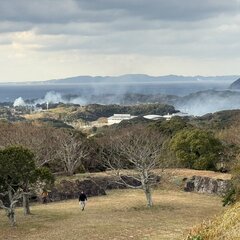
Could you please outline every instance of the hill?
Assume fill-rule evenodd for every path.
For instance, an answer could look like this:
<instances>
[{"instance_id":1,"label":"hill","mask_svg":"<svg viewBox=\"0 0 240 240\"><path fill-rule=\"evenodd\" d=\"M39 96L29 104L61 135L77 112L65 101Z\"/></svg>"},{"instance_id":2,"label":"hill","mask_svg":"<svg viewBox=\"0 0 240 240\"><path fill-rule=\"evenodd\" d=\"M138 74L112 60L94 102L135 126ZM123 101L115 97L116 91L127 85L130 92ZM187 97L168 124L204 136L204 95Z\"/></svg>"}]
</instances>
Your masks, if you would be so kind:
<instances>
[{"instance_id":1,"label":"hill","mask_svg":"<svg viewBox=\"0 0 240 240\"><path fill-rule=\"evenodd\" d=\"M226 111L221 111L214 113L207 114L201 117L196 118L191 121L191 122L193 125L197 124L197 126L203 127L207 129L223 129L227 128L233 124L239 121L240 117L240 110L224 110Z\"/></svg>"},{"instance_id":2,"label":"hill","mask_svg":"<svg viewBox=\"0 0 240 240\"><path fill-rule=\"evenodd\" d=\"M113 115L114 114L123 114L127 113L133 115L142 116L150 114L155 114L164 115L169 113L173 113L177 112L174 108L173 106L164 104L156 103L158 104L142 104L130 106L123 106L114 104L110 105L91 104L89 105L79 107L75 112L73 112L66 116L64 120L68 122L73 121L78 119L82 119L86 121L96 121L98 118L103 117L109 117Z\"/></svg>"},{"instance_id":3,"label":"hill","mask_svg":"<svg viewBox=\"0 0 240 240\"><path fill-rule=\"evenodd\" d=\"M240 89L240 78L238 79L230 85L230 89Z\"/></svg>"},{"instance_id":4,"label":"hill","mask_svg":"<svg viewBox=\"0 0 240 240\"><path fill-rule=\"evenodd\" d=\"M67 84L86 83L120 83L129 83L134 82L138 83L143 82L166 81L166 82L173 81L207 81L205 82L212 81L232 81L238 77L238 76L207 76L209 77L203 76L180 76L176 75L156 76L151 76L144 74L125 74L127 75L115 76L94 76L96 77L88 76L79 76L61 79L56 79L45 81L45 83Z\"/></svg>"}]
</instances>

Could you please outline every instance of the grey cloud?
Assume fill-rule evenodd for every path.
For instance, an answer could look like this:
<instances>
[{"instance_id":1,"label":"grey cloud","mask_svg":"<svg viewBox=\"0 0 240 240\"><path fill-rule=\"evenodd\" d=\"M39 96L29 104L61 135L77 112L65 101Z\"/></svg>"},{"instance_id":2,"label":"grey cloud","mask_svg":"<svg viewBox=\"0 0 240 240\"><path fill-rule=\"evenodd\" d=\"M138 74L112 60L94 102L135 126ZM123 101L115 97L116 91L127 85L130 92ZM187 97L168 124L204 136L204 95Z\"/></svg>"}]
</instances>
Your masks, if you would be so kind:
<instances>
[{"instance_id":1,"label":"grey cloud","mask_svg":"<svg viewBox=\"0 0 240 240\"><path fill-rule=\"evenodd\" d=\"M144 55L179 56L210 57L215 56L236 56L240 50L240 44L235 40L240 38L240 32L237 27L233 32L216 31L220 27L233 22L239 26L240 22L239 15L239 0L205 0L201 1L197 0L40 0L0 0L0 29L1 33L26 31L31 30L36 36L28 42L20 42L26 40L16 39L22 44L31 44L31 40L40 47L36 50L43 51L61 51L76 50L87 53L114 54L140 54ZM0 44L5 44L11 41L0 41Z\"/></svg>"},{"instance_id":2,"label":"grey cloud","mask_svg":"<svg viewBox=\"0 0 240 240\"><path fill-rule=\"evenodd\" d=\"M200 23L211 17L216 18L221 15L227 15L232 16L239 13L239 0L205 0L203 1L195 0L105 0L22 0L10 0L6 1L0 1L0 32L26 31L33 29L39 34L94 35L101 35L117 31L132 31L158 29L164 29L193 28Z\"/></svg>"},{"instance_id":3,"label":"grey cloud","mask_svg":"<svg viewBox=\"0 0 240 240\"><path fill-rule=\"evenodd\" d=\"M239 0L205 0L201 1L197 0L120 0L40 0L9 0L0 2L0 19L7 21L22 21L34 23L63 23L79 21L82 22L106 22L111 21L128 16L152 20L153 19L168 21L186 21L199 20L216 16L220 14L236 14L239 10Z\"/></svg>"},{"instance_id":4,"label":"grey cloud","mask_svg":"<svg viewBox=\"0 0 240 240\"><path fill-rule=\"evenodd\" d=\"M201 25L197 28L192 25L192 30L182 28L178 29L171 29L166 26L160 29L148 29L147 31L143 29L133 31L129 30L115 31L107 31L102 26L102 30L95 32L95 29L90 35L89 33L78 35L72 35L70 39L68 36L62 36L56 39L48 40L47 41L40 50L50 51L69 50L78 50L85 53L104 54L133 54L150 55L173 56L181 56L210 57L214 58L219 57L237 57L240 50L240 43L235 40L240 38L240 31L233 32L230 34L220 31L213 26L209 28L205 28Z\"/></svg>"},{"instance_id":5,"label":"grey cloud","mask_svg":"<svg viewBox=\"0 0 240 240\"><path fill-rule=\"evenodd\" d=\"M197 0L147 0L100 0L91 0L93 1L85 0L79 0L77 1L81 8L84 8L92 10L104 10L108 9L117 10L122 10L134 16L140 16L147 19L172 20L180 21L197 20L203 19L215 16L221 14L230 14L237 13L239 9L239 0L205 0L201 1Z\"/></svg>"},{"instance_id":6,"label":"grey cloud","mask_svg":"<svg viewBox=\"0 0 240 240\"><path fill-rule=\"evenodd\" d=\"M0 1L0 20L4 21L21 22L28 22L34 24L46 23L51 24L58 23L62 24L74 22L102 22L111 20L115 17L117 17L116 11L110 11L106 10L103 15L103 13L98 11L81 8L76 0L21 0L10 0L6 1Z\"/></svg>"},{"instance_id":7,"label":"grey cloud","mask_svg":"<svg viewBox=\"0 0 240 240\"><path fill-rule=\"evenodd\" d=\"M32 28L32 24L24 22L18 23L7 21L3 21L1 22L0 20L0 33L8 33L15 32L26 31Z\"/></svg>"},{"instance_id":8,"label":"grey cloud","mask_svg":"<svg viewBox=\"0 0 240 240\"><path fill-rule=\"evenodd\" d=\"M0 1L0 20L5 21L22 22L39 23L46 22L50 24L56 22L62 23L75 20L79 18L79 14L80 14L78 6L75 1L71 0L40 0L42 1L36 0L9 0L5 1Z\"/></svg>"}]
</instances>

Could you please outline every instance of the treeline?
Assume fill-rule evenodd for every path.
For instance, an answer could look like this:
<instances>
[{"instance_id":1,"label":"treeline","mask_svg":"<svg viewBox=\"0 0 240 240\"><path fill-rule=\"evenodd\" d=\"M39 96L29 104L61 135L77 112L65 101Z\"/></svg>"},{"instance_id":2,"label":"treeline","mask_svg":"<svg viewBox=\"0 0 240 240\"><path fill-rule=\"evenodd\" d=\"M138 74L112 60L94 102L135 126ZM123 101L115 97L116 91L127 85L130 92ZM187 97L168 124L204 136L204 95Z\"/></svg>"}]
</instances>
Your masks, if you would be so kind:
<instances>
[{"instance_id":1,"label":"treeline","mask_svg":"<svg viewBox=\"0 0 240 240\"><path fill-rule=\"evenodd\" d=\"M232 167L238 159L240 142L239 135L240 124L236 121L231 120L230 124L225 123L226 128L220 128L216 120L207 122L207 118L201 119L194 119L175 117L168 121L164 120L154 121L146 121L142 119L134 119L131 121L123 121L121 124L92 130L93 137L90 137L80 131L66 128L56 128L46 124L21 122L15 123L0 123L0 147L15 146L22 146L27 148L33 152L35 156L36 165L48 167L54 173L64 173L70 175L81 172L89 172L105 170L101 153L102 144L106 139L110 139L114 136L119 137L125 132L133 132L136 127L159 133L164 137L164 154L161 156L166 160L168 166L175 167L187 167L185 168L224 171L230 171ZM229 118L229 112L224 119ZM214 122L215 128L211 122ZM110 147L111 141L108 142Z\"/></svg>"},{"instance_id":2,"label":"treeline","mask_svg":"<svg viewBox=\"0 0 240 240\"><path fill-rule=\"evenodd\" d=\"M20 123L0 123L0 144L1 148L9 146L22 146L29 149L34 153L36 165L39 167L44 166L49 168L54 173L59 173L63 172L66 174L71 175L78 172L93 171L103 170L99 163L99 159L96 153L96 147L91 139L88 139L86 135L79 131L72 129L60 128L56 128L43 124L18 122Z\"/></svg>"},{"instance_id":3,"label":"treeline","mask_svg":"<svg viewBox=\"0 0 240 240\"><path fill-rule=\"evenodd\" d=\"M132 115L142 116L150 114L157 114L162 115L175 113L177 112L173 106L165 104L155 103L156 104L153 103L149 104L142 104L127 106L123 106L115 104L109 105L91 104L77 108L75 109L77 110L69 114L64 117L64 121L69 122L79 119L82 119L86 121L96 121L98 118L103 117L109 117L116 113L122 114L127 113L131 114Z\"/></svg>"}]
</instances>

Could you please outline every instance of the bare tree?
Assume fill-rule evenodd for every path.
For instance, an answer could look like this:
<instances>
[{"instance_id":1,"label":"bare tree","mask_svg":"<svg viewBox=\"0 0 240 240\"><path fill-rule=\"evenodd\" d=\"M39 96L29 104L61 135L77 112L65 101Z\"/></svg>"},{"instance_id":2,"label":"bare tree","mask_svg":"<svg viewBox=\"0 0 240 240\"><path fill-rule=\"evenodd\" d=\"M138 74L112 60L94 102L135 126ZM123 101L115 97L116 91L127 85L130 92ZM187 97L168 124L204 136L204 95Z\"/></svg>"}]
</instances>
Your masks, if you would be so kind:
<instances>
[{"instance_id":1,"label":"bare tree","mask_svg":"<svg viewBox=\"0 0 240 240\"><path fill-rule=\"evenodd\" d=\"M90 148L90 142L84 135L79 132L62 128L58 129L49 126L41 125L34 123L0 123L0 148L15 145L21 145L31 150L34 154L37 167L45 166L50 167L52 171L65 171L71 175L81 166L89 167L93 166L93 168L97 165L95 157L89 159L90 152L93 156L94 143Z\"/></svg>"},{"instance_id":2,"label":"bare tree","mask_svg":"<svg viewBox=\"0 0 240 240\"><path fill-rule=\"evenodd\" d=\"M84 159L89 156L89 148L86 137L80 135L76 132L67 130L58 135L58 141L59 147L57 153L57 157L62 164L65 172L70 175L73 175L76 170L80 167L81 167Z\"/></svg>"},{"instance_id":3,"label":"bare tree","mask_svg":"<svg viewBox=\"0 0 240 240\"><path fill-rule=\"evenodd\" d=\"M144 128L140 127L136 127L134 128L128 128L118 132L111 136L108 136L100 140L103 147L102 153L104 157L106 163L108 167L112 169L118 176L121 183L131 188L138 188L143 190L145 194L147 202L147 206L150 207L153 205L152 196L152 187L156 184L157 176L153 172L153 170L161 166L161 161L160 157L162 149L163 149L164 137L159 134ZM136 180L139 184L137 187L129 183L128 179ZM126 171L126 169L130 169L133 171Z\"/></svg>"},{"instance_id":4,"label":"bare tree","mask_svg":"<svg viewBox=\"0 0 240 240\"><path fill-rule=\"evenodd\" d=\"M20 145L28 148L34 152L35 156L36 165L39 167L43 166L49 163L54 160L58 145L57 137L61 131L61 129L57 129L47 126L40 126L36 124L28 123L0 123L0 130L1 133L0 138L0 147L4 147L14 145Z\"/></svg>"},{"instance_id":5,"label":"bare tree","mask_svg":"<svg viewBox=\"0 0 240 240\"><path fill-rule=\"evenodd\" d=\"M218 133L218 137L223 140L230 144L234 144L238 146L239 148L240 144L240 134L239 136L240 128L240 123L238 122L236 123L230 127L228 128L226 128Z\"/></svg>"}]
</instances>

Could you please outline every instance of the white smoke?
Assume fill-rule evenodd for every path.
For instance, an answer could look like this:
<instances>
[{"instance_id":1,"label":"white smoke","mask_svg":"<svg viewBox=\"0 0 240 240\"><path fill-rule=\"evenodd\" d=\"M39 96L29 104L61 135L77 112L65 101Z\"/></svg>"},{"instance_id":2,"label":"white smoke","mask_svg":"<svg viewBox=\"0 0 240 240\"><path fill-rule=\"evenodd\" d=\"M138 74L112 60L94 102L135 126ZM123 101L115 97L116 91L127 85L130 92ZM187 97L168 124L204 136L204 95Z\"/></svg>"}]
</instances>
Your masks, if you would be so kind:
<instances>
[{"instance_id":1,"label":"white smoke","mask_svg":"<svg viewBox=\"0 0 240 240\"><path fill-rule=\"evenodd\" d=\"M75 104L84 105L87 103L85 99L80 97L68 97L68 98L64 96L60 93L52 91L49 92L48 91L44 97L45 98L40 98L36 100L32 103L26 103L23 99L22 97L16 98L13 104L14 107L22 106L29 107L36 107L37 104L43 104L47 103L52 104L62 103L67 104Z\"/></svg>"},{"instance_id":2,"label":"white smoke","mask_svg":"<svg viewBox=\"0 0 240 240\"><path fill-rule=\"evenodd\" d=\"M27 105L23 99L24 98L20 97L16 99L15 100L13 104L14 107L26 106Z\"/></svg>"},{"instance_id":3,"label":"white smoke","mask_svg":"<svg viewBox=\"0 0 240 240\"><path fill-rule=\"evenodd\" d=\"M72 98L70 101L70 103L84 105L87 103L86 100L82 99L84 98L78 97L76 98Z\"/></svg>"},{"instance_id":4,"label":"white smoke","mask_svg":"<svg viewBox=\"0 0 240 240\"><path fill-rule=\"evenodd\" d=\"M183 97L179 97L175 99L163 100L163 102L174 106L178 110L185 112L191 115L200 116L208 113L212 113L217 111L235 109L240 109L240 92L232 91L221 91L209 90L191 94ZM58 92L51 91L46 93L44 97L36 100L31 104L24 101L22 97L17 98L14 102L14 107L19 106L36 107L37 104L47 104L45 103L54 104L60 103L69 104L75 104L84 105L97 102L103 104L120 104L124 100L126 96L122 95L109 95L105 96L97 95L91 97L91 95L86 95L85 97L75 96L65 96ZM128 99L128 104L132 101L133 104L135 104L136 100L133 93L133 97L130 96L130 99ZM146 98L146 102L148 101Z\"/></svg>"},{"instance_id":5,"label":"white smoke","mask_svg":"<svg viewBox=\"0 0 240 240\"><path fill-rule=\"evenodd\" d=\"M240 109L240 93L238 92L224 91L207 91L203 92L200 92L195 94L191 94L187 96L184 97L174 104L175 108L181 111L186 112L192 115L199 116L205 115L205 114L209 113L213 113L219 111L227 110Z\"/></svg>"},{"instance_id":6,"label":"white smoke","mask_svg":"<svg viewBox=\"0 0 240 240\"><path fill-rule=\"evenodd\" d=\"M49 103L65 103L65 100L63 99L61 94L53 91L49 91L51 92L47 92L44 98L40 99L38 99L34 102L35 104L33 105L39 104L43 104L48 102Z\"/></svg>"},{"instance_id":7,"label":"white smoke","mask_svg":"<svg viewBox=\"0 0 240 240\"><path fill-rule=\"evenodd\" d=\"M55 104L55 103L76 104L84 105L86 104L86 100L80 97L70 97L68 98L64 96L60 93L53 91L49 91L51 92L47 92L44 98L38 99L34 102L34 105L38 104L51 103Z\"/></svg>"}]
</instances>

